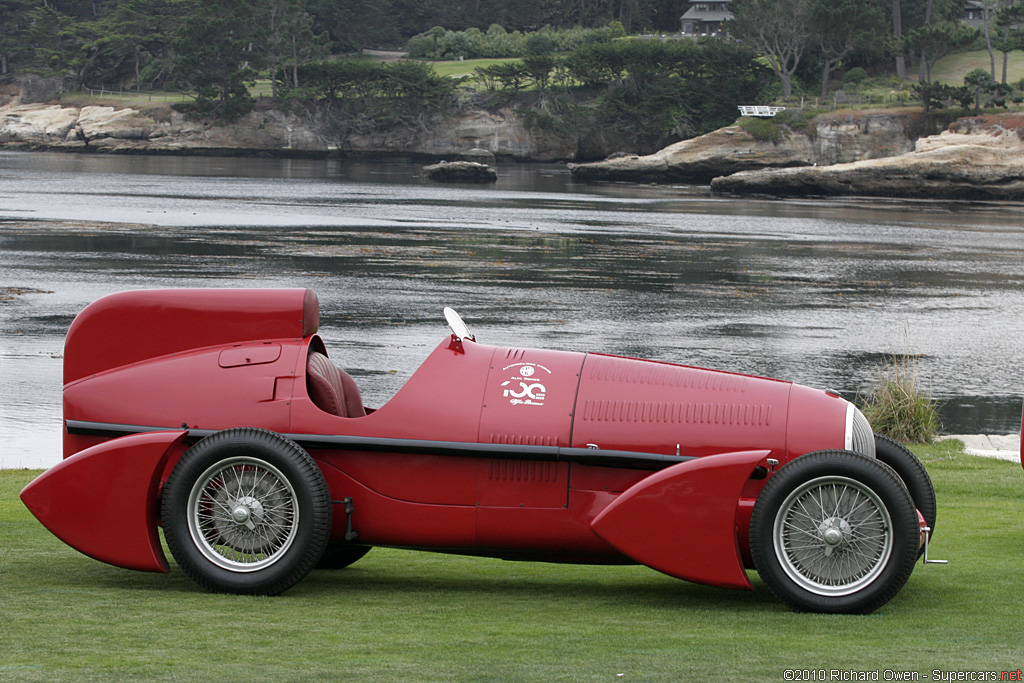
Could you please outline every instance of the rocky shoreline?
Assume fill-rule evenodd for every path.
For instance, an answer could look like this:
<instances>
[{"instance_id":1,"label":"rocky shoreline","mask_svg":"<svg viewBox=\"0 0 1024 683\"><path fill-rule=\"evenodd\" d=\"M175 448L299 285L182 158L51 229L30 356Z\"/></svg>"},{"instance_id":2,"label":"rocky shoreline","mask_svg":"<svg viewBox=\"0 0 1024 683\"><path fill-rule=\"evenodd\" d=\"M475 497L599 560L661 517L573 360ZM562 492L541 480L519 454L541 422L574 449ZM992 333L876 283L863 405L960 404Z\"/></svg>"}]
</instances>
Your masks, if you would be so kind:
<instances>
[{"instance_id":1,"label":"rocky shoreline","mask_svg":"<svg viewBox=\"0 0 1024 683\"><path fill-rule=\"evenodd\" d=\"M1024 200L1024 114L953 119L925 118L919 110L886 111L820 115L795 132L784 123L765 123L772 135L753 135L758 129L742 122L672 145L650 155L617 154L600 162L567 164L575 180L587 181L618 181L709 185L712 193L723 195L820 196L869 196L969 200ZM457 116L438 119L421 128L346 134L343 144L326 133L313 117L276 110L254 111L233 124L193 121L166 106L149 108L20 104L16 100L0 108L0 148L104 153L269 155L282 156L396 156L434 160L458 158L472 150L498 158L525 161L561 161L574 159L579 141L533 132L514 110L470 111Z\"/></svg>"},{"instance_id":2,"label":"rocky shoreline","mask_svg":"<svg viewBox=\"0 0 1024 683\"><path fill-rule=\"evenodd\" d=\"M752 170L712 179L711 192L717 194L764 194L776 196L864 196L964 200L1024 200L1024 141L1011 131L986 128L966 133L948 131L917 141L914 151L893 157L820 167L773 170Z\"/></svg>"},{"instance_id":3,"label":"rocky shoreline","mask_svg":"<svg viewBox=\"0 0 1024 683\"><path fill-rule=\"evenodd\" d=\"M919 112L880 112L818 117L805 130L796 131L770 120L762 122L775 134L769 138L755 136L743 125L737 123L698 137L673 144L651 155L614 158L592 163L568 165L575 178L583 180L609 180L651 182L688 182L708 184L715 178L730 175L741 171L816 166L895 156L913 150L917 131L922 129ZM943 123L939 120L932 122L933 126Z\"/></svg>"},{"instance_id":4,"label":"rocky shoreline","mask_svg":"<svg viewBox=\"0 0 1024 683\"><path fill-rule=\"evenodd\" d=\"M739 124L675 144L652 155L628 157L569 166L574 176L582 180L629 180L641 182L707 182L714 194L789 196L868 196L968 200L1023 200L1024 192L1024 115L958 118L940 133L915 138L911 133L914 114L873 114L819 120L809 133L783 129L779 140L759 140Z\"/></svg>"}]
</instances>

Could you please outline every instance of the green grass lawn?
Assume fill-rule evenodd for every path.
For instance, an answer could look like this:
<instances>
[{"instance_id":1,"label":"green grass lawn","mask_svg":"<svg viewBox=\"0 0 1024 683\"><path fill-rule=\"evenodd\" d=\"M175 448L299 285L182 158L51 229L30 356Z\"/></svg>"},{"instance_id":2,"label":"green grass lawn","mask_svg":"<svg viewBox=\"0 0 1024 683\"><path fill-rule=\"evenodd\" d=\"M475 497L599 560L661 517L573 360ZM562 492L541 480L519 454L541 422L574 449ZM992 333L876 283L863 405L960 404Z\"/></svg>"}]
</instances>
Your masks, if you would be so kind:
<instances>
[{"instance_id":1,"label":"green grass lawn","mask_svg":"<svg viewBox=\"0 0 1024 683\"><path fill-rule=\"evenodd\" d=\"M62 93L59 98L60 102L65 105L88 106L106 106L143 108L190 101L194 98L187 93L175 91L144 91L140 92L128 91L119 92L83 91Z\"/></svg>"},{"instance_id":2,"label":"green grass lawn","mask_svg":"<svg viewBox=\"0 0 1024 683\"><path fill-rule=\"evenodd\" d=\"M434 70L438 75L455 77L468 75L475 76L475 69L479 67L485 67L500 63L521 61L517 58L508 58L506 59L474 59L459 61L429 61Z\"/></svg>"},{"instance_id":3,"label":"green grass lawn","mask_svg":"<svg viewBox=\"0 0 1024 683\"><path fill-rule=\"evenodd\" d=\"M979 68L989 71L991 66L988 50L981 50L947 56L937 61L931 71L932 80L936 82L959 86L964 84L964 76L972 70ZM1011 83L1019 82L1024 76L1024 52L1018 50L1010 53L1008 62L1007 81ZM995 54L996 64L996 81L1001 80L1002 72L1002 53L996 50ZM916 70L917 66L915 61L912 68Z\"/></svg>"},{"instance_id":4,"label":"green grass lawn","mask_svg":"<svg viewBox=\"0 0 1024 683\"><path fill-rule=\"evenodd\" d=\"M754 593L704 587L675 580L643 567L593 567L516 563L378 548L348 570L315 572L282 596L268 598L205 594L195 587L173 563L170 575L137 573L96 562L63 545L32 518L16 495L38 472L0 470L0 681L220 680L273 681L582 681L785 680L786 669L884 671L1015 671L1024 666L1024 636L1019 625L1024 598L1024 472L1018 464L965 456L954 443L915 448L935 481L940 509L932 556L950 560L949 565L918 566L900 595L868 617L796 614L779 604L755 577Z\"/></svg>"}]
</instances>

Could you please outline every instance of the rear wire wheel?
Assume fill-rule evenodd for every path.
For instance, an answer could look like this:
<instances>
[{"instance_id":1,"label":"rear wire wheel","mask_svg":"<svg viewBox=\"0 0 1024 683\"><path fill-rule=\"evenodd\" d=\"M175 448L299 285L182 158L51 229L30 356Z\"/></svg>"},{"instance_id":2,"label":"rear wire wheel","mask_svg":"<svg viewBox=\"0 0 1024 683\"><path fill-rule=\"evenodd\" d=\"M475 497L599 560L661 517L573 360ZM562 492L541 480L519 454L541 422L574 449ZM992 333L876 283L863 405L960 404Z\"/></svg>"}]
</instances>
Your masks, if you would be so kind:
<instances>
[{"instance_id":1,"label":"rear wire wheel","mask_svg":"<svg viewBox=\"0 0 1024 683\"><path fill-rule=\"evenodd\" d=\"M916 507L934 534L937 512L936 496L932 482L924 466L912 452L900 443L884 435L875 434L876 457L894 470L907 487ZM923 546L919 552L923 553Z\"/></svg>"},{"instance_id":2,"label":"rear wire wheel","mask_svg":"<svg viewBox=\"0 0 1024 683\"><path fill-rule=\"evenodd\" d=\"M919 528L914 503L899 477L885 464L850 451L820 451L792 460L768 481L755 503L750 530L751 551L759 574L772 593L795 610L834 613L868 613L887 603L905 584L917 559Z\"/></svg>"},{"instance_id":3,"label":"rear wire wheel","mask_svg":"<svg viewBox=\"0 0 1024 683\"><path fill-rule=\"evenodd\" d=\"M213 592L272 595L282 592L304 577L317 564L329 538L331 513L329 493L321 471L307 453L295 443L275 433L263 430L245 428L222 431L208 436L191 447L173 469L164 490L160 514L168 546L177 563L196 583Z\"/></svg>"}]
</instances>

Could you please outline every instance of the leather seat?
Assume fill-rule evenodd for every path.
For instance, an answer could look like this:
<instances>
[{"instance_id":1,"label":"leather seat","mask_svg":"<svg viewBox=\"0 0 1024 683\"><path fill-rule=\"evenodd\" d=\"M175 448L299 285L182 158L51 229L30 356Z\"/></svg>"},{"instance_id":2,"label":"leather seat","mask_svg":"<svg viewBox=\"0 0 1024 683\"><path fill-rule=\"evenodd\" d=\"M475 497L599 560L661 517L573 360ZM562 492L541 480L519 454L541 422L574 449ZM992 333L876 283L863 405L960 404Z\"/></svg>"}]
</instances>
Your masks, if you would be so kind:
<instances>
[{"instance_id":1,"label":"leather seat","mask_svg":"<svg viewBox=\"0 0 1024 683\"><path fill-rule=\"evenodd\" d=\"M307 366L307 389L314 404L326 412L343 417L361 417L366 415L359 391L353 379L329 360L325 354L311 350L308 355Z\"/></svg>"}]
</instances>

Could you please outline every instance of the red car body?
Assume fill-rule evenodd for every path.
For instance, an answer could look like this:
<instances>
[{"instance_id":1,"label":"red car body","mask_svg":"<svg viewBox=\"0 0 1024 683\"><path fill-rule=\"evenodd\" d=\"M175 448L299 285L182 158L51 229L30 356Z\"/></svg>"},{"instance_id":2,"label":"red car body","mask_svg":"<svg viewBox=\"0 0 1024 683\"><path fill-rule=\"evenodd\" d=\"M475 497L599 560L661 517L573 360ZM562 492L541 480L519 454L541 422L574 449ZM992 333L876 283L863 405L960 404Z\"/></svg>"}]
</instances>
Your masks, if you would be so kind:
<instances>
[{"instance_id":1,"label":"red car body","mask_svg":"<svg viewBox=\"0 0 1024 683\"><path fill-rule=\"evenodd\" d=\"M167 572L158 532L164 488L182 456L202 438L234 430L258 428L295 443L314 460L331 496L329 546L391 546L520 559L591 563L642 563L674 577L712 585L750 590L752 514L763 489L786 465L811 452L859 453L861 461L875 457L875 439L861 413L839 396L783 381L608 355L487 346L457 333L444 338L394 397L377 409L364 409L352 382L325 359L327 352L318 334L319 305L312 290L180 290L125 292L103 298L82 311L68 331L64 362L64 461L35 480L21 494L26 506L59 538L87 555L124 568ZM869 605L824 605L822 611L861 611L878 607L874 597ZM266 514L246 497L238 516ZM835 516L830 523L850 542L849 524ZM914 559L924 523L916 511Z\"/></svg>"}]
</instances>

